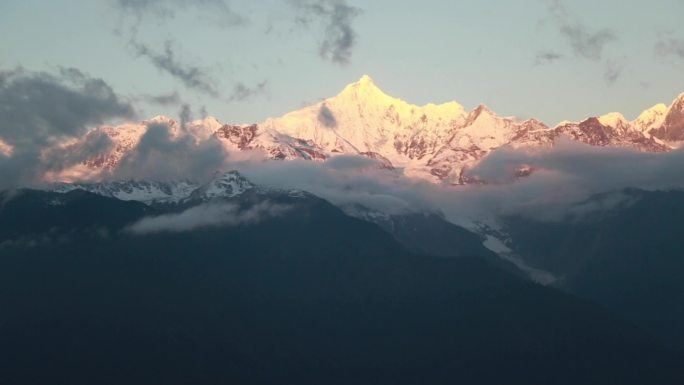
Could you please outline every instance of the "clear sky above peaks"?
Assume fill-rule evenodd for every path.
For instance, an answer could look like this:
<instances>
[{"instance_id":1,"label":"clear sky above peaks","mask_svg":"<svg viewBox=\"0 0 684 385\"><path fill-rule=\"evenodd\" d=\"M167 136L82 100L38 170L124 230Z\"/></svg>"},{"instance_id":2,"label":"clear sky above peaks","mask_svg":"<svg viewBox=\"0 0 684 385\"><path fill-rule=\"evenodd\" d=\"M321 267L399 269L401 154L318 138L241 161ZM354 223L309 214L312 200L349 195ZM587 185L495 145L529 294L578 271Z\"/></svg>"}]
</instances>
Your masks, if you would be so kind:
<instances>
[{"instance_id":1,"label":"clear sky above peaks","mask_svg":"<svg viewBox=\"0 0 684 385\"><path fill-rule=\"evenodd\" d=\"M456 100L470 110L482 102L501 115L536 117L550 124L620 110L629 120L658 102L670 103L684 88L684 0L595 0L450 1L350 0L4 0L0 2L0 71L20 66L31 71L57 71L59 67L73 67L108 82L115 91L136 101L143 118L160 114L177 116L183 102L190 106L196 118L206 112L228 122L255 122L285 113L339 92L345 85L368 73L387 94L418 104Z\"/></svg>"}]
</instances>

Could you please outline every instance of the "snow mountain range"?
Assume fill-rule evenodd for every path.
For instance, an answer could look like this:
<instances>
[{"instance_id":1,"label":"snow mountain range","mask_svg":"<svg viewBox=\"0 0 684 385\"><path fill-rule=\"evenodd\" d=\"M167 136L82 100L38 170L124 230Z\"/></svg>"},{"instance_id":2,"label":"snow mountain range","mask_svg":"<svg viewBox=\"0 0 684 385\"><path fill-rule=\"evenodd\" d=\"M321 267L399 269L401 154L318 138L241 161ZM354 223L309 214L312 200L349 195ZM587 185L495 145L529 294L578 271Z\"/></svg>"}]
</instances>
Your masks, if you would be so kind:
<instances>
[{"instance_id":1,"label":"snow mountain range","mask_svg":"<svg viewBox=\"0 0 684 385\"><path fill-rule=\"evenodd\" d=\"M112 198L124 201L134 201L148 205L168 205L181 206L187 204L200 204L214 199L241 198L248 192L258 196L281 195L286 195L293 198L301 198L314 196L300 190L283 190L254 184L235 170L226 172L216 173L212 179L205 183L188 180L179 181L129 180L96 182L92 183L57 183L46 190L53 192L64 194L72 191L81 190L108 198Z\"/></svg>"},{"instance_id":2,"label":"snow mountain range","mask_svg":"<svg viewBox=\"0 0 684 385\"><path fill-rule=\"evenodd\" d=\"M368 75L359 80L347 86L337 95L302 109L257 124L243 125L223 124L212 116L185 124L167 117L159 116L141 123L94 128L83 140L101 135L107 135L115 145L107 151L92 157L79 166L90 170L115 169L123 158L137 147L150 124L165 124L174 136L188 135L197 141L218 140L228 153L250 151L265 159L323 161L336 155L356 155L376 159L386 167L401 170L405 176L437 182L460 184L472 182L466 171L493 151L503 146L522 147L551 147L560 136L595 146L628 148L648 152L665 152L677 148L684 139L684 92L669 106L658 104L642 113L631 122L618 112L577 122L563 122L552 128L537 119L520 120L514 117L501 117L482 104L470 112L456 102L418 106L385 94Z\"/></svg>"},{"instance_id":3,"label":"snow mountain range","mask_svg":"<svg viewBox=\"0 0 684 385\"><path fill-rule=\"evenodd\" d=\"M182 203L192 200L210 200L216 198L232 198L240 195L246 191L253 189L256 186L235 171L219 174L207 184L200 184L190 181L167 182L153 181L108 181L96 183L59 183L50 190L60 193L65 193L76 190L82 190L106 197L127 201L135 201L147 204L175 204Z\"/></svg>"}]
</instances>

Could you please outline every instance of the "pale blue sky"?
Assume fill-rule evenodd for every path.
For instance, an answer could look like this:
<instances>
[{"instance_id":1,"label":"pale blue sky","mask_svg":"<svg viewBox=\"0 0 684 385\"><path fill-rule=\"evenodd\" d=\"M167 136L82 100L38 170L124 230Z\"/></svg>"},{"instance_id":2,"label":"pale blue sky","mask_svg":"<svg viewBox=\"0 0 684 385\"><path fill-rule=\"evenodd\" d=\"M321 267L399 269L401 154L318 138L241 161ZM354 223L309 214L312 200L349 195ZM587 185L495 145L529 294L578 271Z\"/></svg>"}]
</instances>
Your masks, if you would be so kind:
<instances>
[{"instance_id":1,"label":"pale blue sky","mask_svg":"<svg viewBox=\"0 0 684 385\"><path fill-rule=\"evenodd\" d=\"M311 16L308 28L295 21L302 11L287 0L235 0L227 2L244 22L229 26L215 5L221 0L193 0L198 6L182 6L181 0L169 0L165 8L176 15L168 18L157 12L125 12L116 6L117 0L1 0L0 5L0 70L22 66L30 70L51 70L59 66L74 67L109 82L117 92L138 100L144 117L160 114L178 116L179 105L160 106L143 101L143 96L176 93L198 113L203 105L210 114L226 122L258 122L270 116L277 116L337 92L364 74L370 74L385 92L417 104L455 100L470 109L483 102L502 115L535 116L552 125L563 119L575 120L616 110L631 118L657 102L669 102L684 89L684 1L587 0L449 1L350 0L346 3L362 11L349 22L357 36L348 65L336 64L319 57L319 43L323 40L327 18ZM216 97L185 87L181 81L158 69L146 58L137 54L131 39L161 53L167 40L172 41L178 63L203 70L222 96ZM254 86L266 80L266 90L244 101L229 100L237 83ZM537 58L540 53L552 53L562 58L540 64ZM658 41L671 49L657 54Z\"/></svg>"}]
</instances>

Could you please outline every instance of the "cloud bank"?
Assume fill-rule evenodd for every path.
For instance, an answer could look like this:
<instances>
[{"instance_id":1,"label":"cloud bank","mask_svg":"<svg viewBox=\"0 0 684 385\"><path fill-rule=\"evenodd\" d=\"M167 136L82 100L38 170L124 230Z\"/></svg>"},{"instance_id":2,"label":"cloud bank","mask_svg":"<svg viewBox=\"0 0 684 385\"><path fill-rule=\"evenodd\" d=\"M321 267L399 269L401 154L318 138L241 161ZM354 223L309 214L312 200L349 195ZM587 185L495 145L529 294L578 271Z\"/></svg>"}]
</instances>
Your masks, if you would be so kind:
<instances>
[{"instance_id":1,"label":"cloud bank","mask_svg":"<svg viewBox=\"0 0 684 385\"><path fill-rule=\"evenodd\" d=\"M373 170L366 168L369 162L363 158L358 159L346 158L348 160L319 163L303 161L283 162L271 162L259 165L251 164L245 164L237 169L256 184L286 189L301 189L323 198L339 206L359 204L378 211L393 214L399 214L426 209L433 210L433 205L422 196L419 186L424 183L399 177L389 171Z\"/></svg>"},{"instance_id":2,"label":"cloud bank","mask_svg":"<svg viewBox=\"0 0 684 385\"><path fill-rule=\"evenodd\" d=\"M77 163L110 145L106 138L95 136L86 138L86 143L56 163L55 154L50 152L57 144L83 137L92 127L101 125L112 119L131 119L135 117L135 110L129 101L115 93L111 87L101 79L93 78L75 69L67 68L54 73L26 71L22 69L6 70L0 71L0 141L4 154L0 158L0 189L21 185L30 185L39 180L43 173L54 168Z\"/></svg>"},{"instance_id":3,"label":"cloud bank","mask_svg":"<svg viewBox=\"0 0 684 385\"><path fill-rule=\"evenodd\" d=\"M618 192L626 188L637 188L647 190L667 190L684 188L684 150L678 150L668 153L648 153L625 149L595 147L565 139L557 142L556 147L545 149L513 149L506 147L494 152L471 171L471 175L476 175L490 184L475 189L480 196L481 201L499 215L523 215L550 220L561 219L572 207L583 204L591 196L606 192ZM513 171L521 166L529 167L536 171L526 178L513 179Z\"/></svg>"},{"instance_id":4,"label":"cloud bank","mask_svg":"<svg viewBox=\"0 0 684 385\"><path fill-rule=\"evenodd\" d=\"M516 149L505 147L495 151L469 172L487 183L479 185L453 186L435 184L405 177L395 172L368 167L371 160L352 157L338 157L322 163L299 161L288 162L248 163L234 167L255 183L274 187L302 189L324 198L341 207L360 204L374 210L391 214L399 214L426 210L444 213L449 221L468 227L477 227L479 222L494 224L500 216L519 215L546 221L564 220L570 217L577 218L598 210L607 210L630 198L620 192L626 188L637 188L647 190L684 189L684 149L668 153L644 153L626 149L595 147L561 138L553 148L522 148ZM524 165L535 171L528 177L515 177L515 171ZM587 201L595 195L610 192L611 199Z\"/></svg>"},{"instance_id":5,"label":"cloud bank","mask_svg":"<svg viewBox=\"0 0 684 385\"><path fill-rule=\"evenodd\" d=\"M228 152L217 137L210 135L198 135L192 131L190 107L182 106L180 123L150 122L137 145L123 155L116 168L102 171L96 177L100 179L208 180L218 171L238 170L255 183L275 187L306 190L341 206L358 204L387 213L401 213L426 210L443 212L453 222L467 224L485 218L503 215L526 215L549 220L560 219L594 194L631 187L652 190L684 188L684 150L658 154L638 152L626 149L595 147L560 138L553 148L500 148L482 160L470 173L486 183L482 185L454 186L434 184L405 177L400 170L382 170L374 160L359 156L337 156L322 162L298 161L265 161L260 150ZM55 74L18 70L0 71L0 188L36 185L46 173L59 171L111 152L115 144L102 130L87 131L112 119L131 119L136 112L129 102L119 96L105 82L72 69L64 69ZM535 170L529 177L515 178L515 173L522 166ZM323 110L319 118L334 126Z\"/></svg>"},{"instance_id":6,"label":"cloud bank","mask_svg":"<svg viewBox=\"0 0 684 385\"><path fill-rule=\"evenodd\" d=\"M228 154L218 140L212 137L206 140L200 141L181 127L181 131L174 133L167 124L150 124L137 146L122 158L117 168L106 177L114 179L133 180L147 179L160 180L180 180L190 178L202 180L209 178L217 170L222 169L228 160Z\"/></svg>"}]
</instances>

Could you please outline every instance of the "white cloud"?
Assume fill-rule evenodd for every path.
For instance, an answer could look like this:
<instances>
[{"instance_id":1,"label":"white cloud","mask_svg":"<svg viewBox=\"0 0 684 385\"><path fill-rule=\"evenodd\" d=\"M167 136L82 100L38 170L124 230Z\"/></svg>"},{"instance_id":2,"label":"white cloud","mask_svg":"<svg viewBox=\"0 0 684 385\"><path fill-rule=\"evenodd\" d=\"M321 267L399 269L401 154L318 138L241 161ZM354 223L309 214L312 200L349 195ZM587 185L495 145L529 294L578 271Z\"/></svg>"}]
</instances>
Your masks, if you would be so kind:
<instances>
[{"instance_id":1,"label":"white cloud","mask_svg":"<svg viewBox=\"0 0 684 385\"><path fill-rule=\"evenodd\" d=\"M270 218L279 216L290 210L290 206L265 201L245 209L241 209L238 205L230 203L210 203L190 208L178 214L166 214L154 217L146 217L128 227L127 231L135 234L170 233L186 232L198 229L249 224L254 224Z\"/></svg>"}]
</instances>

